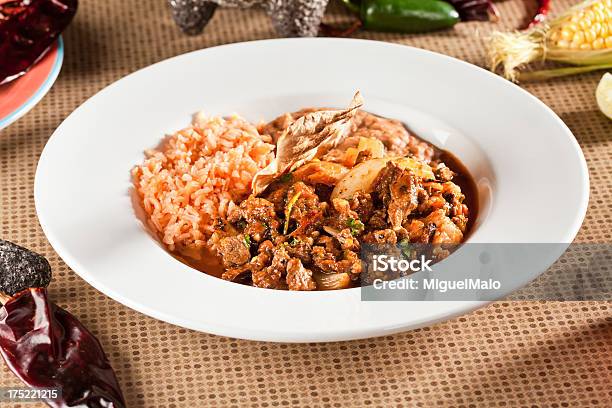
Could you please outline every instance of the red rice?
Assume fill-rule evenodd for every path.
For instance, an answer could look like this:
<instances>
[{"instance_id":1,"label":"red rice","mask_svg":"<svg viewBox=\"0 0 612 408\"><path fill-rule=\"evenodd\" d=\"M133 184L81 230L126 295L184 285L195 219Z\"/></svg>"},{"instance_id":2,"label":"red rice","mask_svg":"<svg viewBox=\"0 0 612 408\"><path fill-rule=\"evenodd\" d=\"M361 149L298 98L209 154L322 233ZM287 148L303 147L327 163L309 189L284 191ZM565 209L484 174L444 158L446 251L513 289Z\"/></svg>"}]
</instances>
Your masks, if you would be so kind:
<instances>
[{"instance_id":1,"label":"red rice","mask_svg":"<svg viewBox=\"0 0 612 408\"><path fill-rule=\"evenodd\" d=\"M255 126L237 116L227 118L213 117L197 114L192 125L170 136L160 148L147 151L144 163L134 168L132 172L134 184L148 218L149 225L169 249L189 252L195 257L206 244L218 222L224 221L228 213L236 206L236 202L246 198L250 192L250 183L256 172L268 165L274 156L270 136L259 134Z\"/></svg>"}]
</instances>

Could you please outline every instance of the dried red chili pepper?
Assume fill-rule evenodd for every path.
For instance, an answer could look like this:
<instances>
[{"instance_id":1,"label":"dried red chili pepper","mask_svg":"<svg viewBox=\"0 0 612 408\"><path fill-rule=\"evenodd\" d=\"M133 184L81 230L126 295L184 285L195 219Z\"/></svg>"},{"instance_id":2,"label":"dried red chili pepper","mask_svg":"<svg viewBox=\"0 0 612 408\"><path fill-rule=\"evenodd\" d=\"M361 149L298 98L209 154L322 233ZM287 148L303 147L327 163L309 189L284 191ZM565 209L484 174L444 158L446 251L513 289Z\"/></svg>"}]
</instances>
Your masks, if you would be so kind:
<instances>
[{"instance_id":1,"label":"dried red chili pepper","mask_svg":"<svg viewBox=\"0 0 612 408\"><path fill-rule=\"evenodd\" d=\"M499 13L497 9L494 5L491 0L444 0L453 5L459 14L461 21L497 21L499 18Z\"/></svg>"},{"instance_id":2,"label":"dried red chili pepper","mask_svg":"<svg viewBox=\"0 0 612 408\"><path fill-rule=\"evenodd\" d=\"M0 84L10 80L22 74L41 57L73 18L77 9L78 0L0 0Z\"/></svg>"},{"instance_id":3,"label":"dried red chili pepper","mask_svg":"<svg viewBox=\"0 0 612 408\"><path fill-rule=\"evenodd\" d=\"M527 27L528 28L532 27L540 23L545 20L550 10L551 6L551 0L539 0L538 5L538 9L535 15L530 22Z\"/></svg>"},{"instance_id":4,"label":"dried red chili pepper","mask_svg":"<svg viewBox=\"0 0 612 408\"><path fill-rule=\"evenodd\" d=\"M61 397L56 400L46 400L47 404L55 408L73 407L106 408L125 408L125 402L113 370L99 342L74 316L49 301L45 288L30 288L15 295L7 301L0 310L0 352L11 370L25 383L32 387L57 388L61 390Z\"/></svg>"}]
</instances>

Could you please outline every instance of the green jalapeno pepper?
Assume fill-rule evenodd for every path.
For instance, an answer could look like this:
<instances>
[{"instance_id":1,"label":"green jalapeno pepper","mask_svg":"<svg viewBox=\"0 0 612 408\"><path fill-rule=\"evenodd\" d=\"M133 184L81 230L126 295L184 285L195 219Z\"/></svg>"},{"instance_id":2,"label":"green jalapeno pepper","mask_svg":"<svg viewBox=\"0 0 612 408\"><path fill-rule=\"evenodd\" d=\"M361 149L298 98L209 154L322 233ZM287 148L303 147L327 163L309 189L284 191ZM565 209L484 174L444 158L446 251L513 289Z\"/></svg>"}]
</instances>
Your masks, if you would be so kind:
<instances>
[{"instance_id":1,"label":"green jalapeno pepper","mask_svg":"<svg viewBox=\"0 0 612 408\"><path fill-rule=\"evenodd\" d=\"M365 29L396 32L413 33L432 31L451 27L459 21L459 15L452 5L440 0L343 0L344 4L351 10L358 13Z\"/></svg>"}]
</instances>

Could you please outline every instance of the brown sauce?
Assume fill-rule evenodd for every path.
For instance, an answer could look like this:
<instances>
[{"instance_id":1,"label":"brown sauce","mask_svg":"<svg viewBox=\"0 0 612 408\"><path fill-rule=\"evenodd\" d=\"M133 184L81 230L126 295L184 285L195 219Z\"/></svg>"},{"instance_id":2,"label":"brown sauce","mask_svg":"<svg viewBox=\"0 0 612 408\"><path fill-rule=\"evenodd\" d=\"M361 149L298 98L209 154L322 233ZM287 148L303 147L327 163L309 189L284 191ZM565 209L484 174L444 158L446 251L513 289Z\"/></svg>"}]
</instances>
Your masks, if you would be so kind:
<instances>
[{"instance_id":1,"label":"brown sauce","mask_svg":"<svg viewBox=\"0 0 612 408\"><path fill-rule=\"evenodd\" d=\"M467 205L469 212L468 221L464 235L464 242L471 234L474 223L478 216L479 208L478 192L476 184L473 178L467 169L457 157L448 151L434 147L436 152L435 157L438 160L446 164L446 166L456 173L455 177L451 181L458 185L465 196L464 204Z\"/></svg>"},{"instance_id":2,"label":"brown sauce","mask_svg":"<svg viewBox=\"0 0 612 408\"><path fill-rule=\"evenodd\" d=\"M221 278L224 271L224 269L221 258L211 250L207 248L202 249L201 259L195 259L191 257L182 255L175 252L170 252L177 260L190 266L191 267L214 277Z\"/></svg>"}]
</instances>

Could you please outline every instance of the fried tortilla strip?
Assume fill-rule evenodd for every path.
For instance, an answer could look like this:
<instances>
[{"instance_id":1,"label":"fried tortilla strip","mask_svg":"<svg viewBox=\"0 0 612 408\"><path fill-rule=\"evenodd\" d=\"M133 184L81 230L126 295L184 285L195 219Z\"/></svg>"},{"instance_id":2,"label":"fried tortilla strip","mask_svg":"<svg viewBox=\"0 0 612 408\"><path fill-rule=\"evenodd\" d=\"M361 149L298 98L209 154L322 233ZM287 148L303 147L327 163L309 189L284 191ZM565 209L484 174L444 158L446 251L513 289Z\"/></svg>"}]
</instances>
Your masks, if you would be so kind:
<instances>
[{"instance_id":1,"label":"fried tortilla strip","mask_svg":"<svg viewBox=\"0 0 612 408\"><path fill-rule=\"evenodd\" d=\"M283 174L294 170L310 160L321 156L341 142L345 138L352 119L357 111L363 104L363 100L359 91L354 96L348 108L341 110L325 110L312 112L298 119L289 126L278 139L275 158L268 166L256 173L251 185L253 195L257 195L264 191L274 180Z\"/></svg>"}]
</instances>

